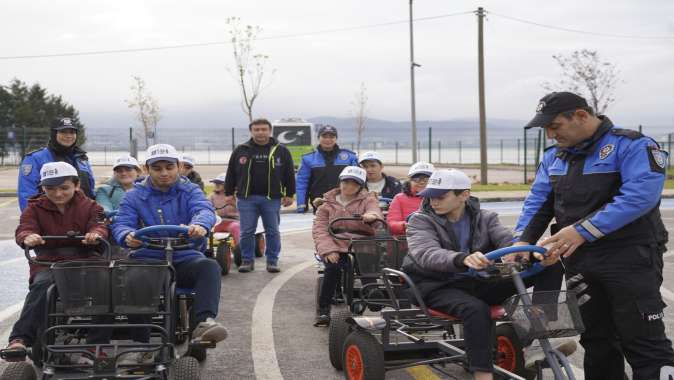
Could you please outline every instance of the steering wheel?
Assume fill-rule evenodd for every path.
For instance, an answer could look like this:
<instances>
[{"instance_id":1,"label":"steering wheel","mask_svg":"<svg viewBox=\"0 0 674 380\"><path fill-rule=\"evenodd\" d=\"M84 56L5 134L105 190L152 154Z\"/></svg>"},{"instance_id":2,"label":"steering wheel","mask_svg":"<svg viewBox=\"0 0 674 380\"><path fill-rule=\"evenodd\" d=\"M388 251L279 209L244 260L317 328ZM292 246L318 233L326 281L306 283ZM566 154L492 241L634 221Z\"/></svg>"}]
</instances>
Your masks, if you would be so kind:
<instances>
[{"instance_id":1,"label":"steering wheel","mask_svg":"<svg viewBox=\"0 0 674 380\"><path fill-rule=\"evenodd\" d=\"M367 240L375 238L375 235L363 235L357 231L341 230L337 229L335 226L336 223L347 221L357 221L366 224L360 215L355 215L351 217L338 217L330 221L328 227L328 232L334 239L341 240L349 241L363 239ZM378 218L369 224L379 223L386 231L390 236L390 233L388 229L388 225L385 220ZM361 236L363 237L356 237L358 238L339 236L344 233L350 233Z\"/></svg>"},{"instance_id":2,"label":"steering wheel","mask_svg":"<svg viewBox=\"0 0 674 380\"><path fill-rule=\"evenodd\" d=\"M189 238L187 235L189 230L188 227L173 225L156 225L140 229L134 232L134 237L142 242L142 247L150 249L165 249L169 246L175 250L197 249L205 243L205 237ZM176 236L155 236L164 233Z\"/></svg>"},{"instance_id":3,"label":"steering wheel","mask_svg":"<svg viewBox=\"0 0 674 380\"><path fill-rule=\"evenodd\" d=\"M77 242L79 242L86 237L83 235L79 235L74 232L68 232L67 235L59 236L41 236L43 240L47 241L54 240ZM89 251L96 257L102 258L107 261L111 261L111 250L110 243L106 239L98 238L98 241L103 244L104 250L102 254L93 250ZM24 249L24 255L29 262L30 263L36 265L49 266L53 264L53 261L42 261L36 256L34 257L30 255L30 251L40 247L26 247Z\"/></svg>"},{"instance_id":4,"label":"steering wheel","mask_svg":"<svg viewBox=\"0 0 674 380\"><path fill-rule=\"evenodd\" d=\"M547 249L539 246L531 245L527 245L523 246L512 246L494 250L484 256L489 260L493 261L509 254L523 252L535 252L544 255L547 253ZM537 274L546 268L539 261L530 265L526 270L519 272L520 278L526 278ZM483 277L477 272L484 272L484 270L476 270L471 268L467 271L467 275L478 277ZM516 266L511 264L507 264L506 267L511 267ZM506 275L510 275L510 273L506 273ZM490 276L487 273L487 278Z\"/></svg>"}]
</instances>

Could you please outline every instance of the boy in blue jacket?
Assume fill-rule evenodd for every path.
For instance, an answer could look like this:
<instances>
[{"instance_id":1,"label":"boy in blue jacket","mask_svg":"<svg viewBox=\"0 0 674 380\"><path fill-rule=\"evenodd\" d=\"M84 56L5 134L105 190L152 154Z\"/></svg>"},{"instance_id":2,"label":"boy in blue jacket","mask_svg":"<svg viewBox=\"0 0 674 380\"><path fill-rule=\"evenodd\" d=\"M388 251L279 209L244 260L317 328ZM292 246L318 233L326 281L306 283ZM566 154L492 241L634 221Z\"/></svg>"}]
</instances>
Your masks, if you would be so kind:
<instances>
[{"instance_id":1,"label":"boy in blue jacket","mask_svg":"<svg viewBox=\"0 0 674 380\"><path fill-rule=\"evenodd\" d=\"M118 213L112 225L112 232L115 239L121 246L135 249L141 246L141 241L134 238L134 232L140 228L156 225L184 225L188 227L190 237L205 237L216 221L213 207L199 187L179 175L179 155L173 146L166 144L156 144L147 149L145 168L149 177L134 185L134 189L128 192L120 205ZM207 258L198 250L182 250L174 252L173 263L176 273L177 287L194 289L197 295L194 300L194 307L197 325L193 333L193 338L206 341L218 342L224 340L227 335L225 328L213 319L217 316L220 294L220 268L215 261ZM165 259L164 252L160 250L143 249L132 252L131 257L137 259Z\"/></svg>"}]
</instances>

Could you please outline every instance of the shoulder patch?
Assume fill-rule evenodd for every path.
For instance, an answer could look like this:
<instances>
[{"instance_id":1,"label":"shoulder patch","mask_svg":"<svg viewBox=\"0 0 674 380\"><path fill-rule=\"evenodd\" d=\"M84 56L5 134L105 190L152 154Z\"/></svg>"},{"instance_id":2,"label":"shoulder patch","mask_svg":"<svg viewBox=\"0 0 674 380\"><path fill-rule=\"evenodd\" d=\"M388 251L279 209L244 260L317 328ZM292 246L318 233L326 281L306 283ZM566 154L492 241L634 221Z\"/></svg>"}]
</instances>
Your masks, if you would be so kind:
<instances>
[{"instance_id":1,"label":"shoulder patch","mask_svg":"<svg viewBox=\"0 0 674 380\"><path fill-rule=\"evenodd\" d=\"M339 153L339 159L342 160L347 160L349 158L349 154L348 153L343 151Z\"/></svg>"},{"instance_id":2,"label":"shoulder patch","mask_svg":"<svg viewBox=\"0 0 674 380\"><path fill-rule=\"evenodd\" d=\"M29 176L32 171L33 164L22 164L21 167L21 171L24 176Z\"/></svg>"},{"instance_id":3,"label":"shoulder patch","mask_svg":"<svg viewBox=\"0 0 674 380\"><path fill-rule=\"evenodd\" d=\"M618 128L613 128L611 131L614 135L627 137L628 138L632 140L635 140L640 138L644 136L643 134L637 131L628 129Z\"/></svg>"},{"instance_id":4,"label":"shoulder patch","mask_svg":"<svg viewBox=\"0 0 674 380\"><path fill-rule=\"evenodd\" d=\"M600 160L604 160L605 159L613 152L615 147L614 144L606 144L601 148L599 152L599 156Z\"/></svg>"},{"instance_id":5,"label":"shoulder patch","mask_svg":"<svg viewBox=\"0 0 674 380\"><path fill-rule=\"evenodd\" d=\"M647 149L649 153L648 155L651 171L662 173L664 174L668 163L668 153L656 147L652 146L648 146Z\"/></svg>"}]
</instances>

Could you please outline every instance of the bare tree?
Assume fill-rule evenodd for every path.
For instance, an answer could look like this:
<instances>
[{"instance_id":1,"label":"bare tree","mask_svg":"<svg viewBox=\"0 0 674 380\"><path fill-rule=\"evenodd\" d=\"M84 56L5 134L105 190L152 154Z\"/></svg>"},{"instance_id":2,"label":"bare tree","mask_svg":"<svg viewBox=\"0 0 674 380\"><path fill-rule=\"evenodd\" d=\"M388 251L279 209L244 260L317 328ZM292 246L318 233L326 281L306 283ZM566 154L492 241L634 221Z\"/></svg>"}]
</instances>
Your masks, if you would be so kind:
<instances>
[{"instance_id":1,"label":"bare tree","mask_svg":"<svg viewBox=\"0 0 674 380\"><path fill-rule=\"evenodd\" d=\"M149 142L150 138L156 144L156 127L161 117L159 107L157 102L147 90L144 80L137 76L132 76L134 82L131 87L132 93L132 98L127 100L128 108L136 108L136 117L143 127L143 135L146 147L150 146Z\"/></svg>"},{"instance_id":2,"label":"bare tree","mask_svg":"<svg viewBox=\"0 0 674 380\"><path fill-rule=\"evenodd\" d=\"M615 100L614 94L618 84L621 82L619 78L619 73L615 65L609 62L601 60L596 50L590 50L585 49L577 50L567 56L560 54L552 56L562 70L562 79L556 84L552 84L548 82L543 84L543 88L549 91L567 90L582 95L588 100L595 111L599 114L604 114L606 110Z\"/></svg>"},{"instance_id":3,"label":"bare tree","mask_svg":"<svg viewBox=\"0 0 674 380\"><path fill-rule=\"evenodd\" d=\"M226 20L231 43L234 62L234 67L228 69L238 83L241 91L241 103L242 109L247 116L250 122L253 120L253 107L255 102L264 88L268 85L275 72L273 69L268 76L268 80L265 82L267 71L267 64L270 57L264 54L256 54L254 45L257 38L262 29L258 26L242 25L241 20L236 17L231 17Z\"/></svg>"},{"instance_id":4,"label":"bare tree","mask_svg":"<svg viewBox=\"0 0 674 380\"><path fill-rule=\"evenodd\" d=\"M357 153L360 154L360 148L363 134L366 127L367 111L367 100L368 102L367 89L365 83L361 82L360 88L356 95L355 100L352 102L354 119L357 136Z\"/></svg>"}]
</instances>

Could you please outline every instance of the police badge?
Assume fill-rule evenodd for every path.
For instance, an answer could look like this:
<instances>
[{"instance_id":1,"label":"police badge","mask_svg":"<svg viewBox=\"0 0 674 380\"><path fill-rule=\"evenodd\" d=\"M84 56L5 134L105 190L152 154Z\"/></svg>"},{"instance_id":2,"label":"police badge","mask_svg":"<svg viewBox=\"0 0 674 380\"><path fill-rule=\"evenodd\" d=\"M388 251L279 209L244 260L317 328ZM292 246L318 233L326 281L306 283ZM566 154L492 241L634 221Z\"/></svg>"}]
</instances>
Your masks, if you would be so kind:
<instances>
[{"instance_id":1,"label":"police badge","mask_svg":"<svg viewBox=\"0 0 674 380\"><path fill-rule=\"evenodd\" d=\"M649 153L649 158L651 170L656 172L665 173L665 169L667 165L668 156L667 152L660 150L658 147L650 146L648 148Z\"/></svg>"},{"instance_id":2,"label":"police badge","mask_svg":"<svg viewBox=\"0 0 674 380\"><path fill-rule=\"evenodd\" d=\"M339 154L339 158L342 160L347 160L348 158L348 154L346 152L342 152Z\"/></svg>"},{"instance_id":3,"label":"police badge","mask_svg":"<svg viewBox=\"0 0 674 380\"><path fill-rule=\"evenodd\" d=\"M31 173L33 164L22 164L21 166L21 170L24 176L28 176Z\"/></svg>"},{"instance_id":4,"label":"police badge","mask_svg":"<svg viewBox=\"0 0 674 380\"><path fill-rule=\"evenodd\" d=\"M604 160L605 159L613 152L614 148L614 144L608 144L606 145L600 149L599 156L600 160Z\"/></svg>"}]
</instances>

